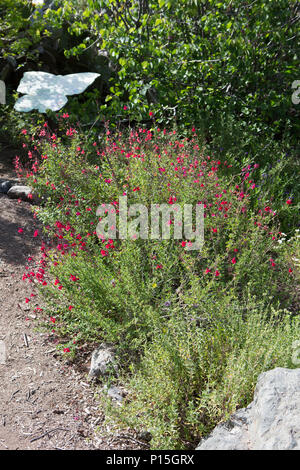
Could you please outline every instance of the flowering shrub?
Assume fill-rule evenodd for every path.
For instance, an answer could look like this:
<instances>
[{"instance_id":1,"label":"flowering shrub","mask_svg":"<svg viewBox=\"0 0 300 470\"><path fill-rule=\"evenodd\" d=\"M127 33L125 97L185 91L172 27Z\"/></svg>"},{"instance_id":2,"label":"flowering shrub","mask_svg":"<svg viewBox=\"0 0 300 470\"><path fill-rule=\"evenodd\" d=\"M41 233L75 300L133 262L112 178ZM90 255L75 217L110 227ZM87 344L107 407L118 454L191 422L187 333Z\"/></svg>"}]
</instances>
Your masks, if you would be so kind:
<instances>
[{"instance_id":1,"label":"flowering shrub","mask_svg":"<svg viewBox=\"0 0 300 470\"><path fill-rule=\"evenodd\" d=\"M224 392L220 395L220 381L225 381L229 387L234 360L243 352L245 362L250 361L253 369L241 387L235 382L239 372L234 368L235 391L249 397L258 372L268 367L289 362L283 353L297 333L291 333L291 314L296 313L299 270L286 250L276 212L262 191L259 208L253 201L259 165L255 162L246 168L239 168L208 154L200 144L194 128L189 138L156 127L151 130L143 128L112 134L107 126L104 136L93 142L68 123L68 114L60 116L60 128L53 134L46 123L31 137L24 128L23 135L29 161L24 165L16 159L17 173L26 177L43 202L35 211L35 216L43 222L48 242L44 241L36 268L28 268L23 279L39 285L46 298L42 316L52 331L65 337L64 352L72 355L85 340L93 342L104 340L117 343L125 372L135 360L142 360L137 387L142 395L140 403L150 400L152 404L145 419L156 435L154 442L156 446L173 445L197 438L228 411L245 403L245 398L234 398L228 405ZM142 239L98 238L96 230L99 219L96 208L108 202L115 215L119 214L119 196L127 196L128 205L138 203L146 205L166 203L169 207L204 204L204 246L200 251L187 249L191 240L173 238L177 218L172 213L168 222L171 237L163 240ZM166 407L162 413L157 401L160 388L156 381L162 377L161 368L168 371L163 382L172 388L160 405ZM217 411L208 410L204 395L197 406L200 389L210 397L210 386L218 394ZM252 338L257 334L261 364L256 363L254 341L247 356L247 333ZM273 330L277 339L270 360L265 358L265 347L272 347L267 335ZM160 422L170 421L169 437L164 440ZM281 334L285 335L284 346L278 341ZM286 210L290 209L294 202L287 201ZM152 379L157 387L146 387ZM186 418L181 415L186 406ZM251 301L252 310L247 308Z\"/></svg>"}]
</instances>

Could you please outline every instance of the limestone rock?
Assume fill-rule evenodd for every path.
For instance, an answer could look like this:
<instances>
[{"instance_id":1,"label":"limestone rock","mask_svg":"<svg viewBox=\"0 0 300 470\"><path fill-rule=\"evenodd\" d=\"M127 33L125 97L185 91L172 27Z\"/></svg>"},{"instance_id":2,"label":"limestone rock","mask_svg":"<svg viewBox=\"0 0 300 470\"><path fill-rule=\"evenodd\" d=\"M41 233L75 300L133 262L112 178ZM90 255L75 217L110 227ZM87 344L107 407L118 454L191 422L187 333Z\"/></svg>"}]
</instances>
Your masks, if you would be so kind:
<instances>
[{"instance_id":1,"label":"limestone rock","mask_svg":"<svg viewBox=\"0 0 300 470\"><path fill-rule=\"evenodd\" d=\"M114 348L113 346L105 343L102 343L97 349L93 351L91 360L91 364L89 374L90 379L94 378L98 378L107 374L111 372L117 374L118 370L118 367L116 363Z\"/></svg>"},{"instance_id":2,"label":"limestone rock","mask_svg":"<svg viewBox=\"0 0 300 470\"><path fill-rule=\"evenodd\" d=\"M196 450L300 450L300 368L295 369L276 368L259 375L253 402L246 408L238 410L227 422L219 424L207 438L202 440Z\"/></svg>"},{"instance_id":3,"label":"limestone rock","mask_svg":"<svg viewBox=\"0 0 300 470\"><path fill-rule=\"evenodd\" d=\"M15 185L11 186L7 193L7 196L12 199L20 199L29 202L39 202L39 200L36 196L32 194L32 190L30 187L23 185Z\"/></svg>"}]
</instances>

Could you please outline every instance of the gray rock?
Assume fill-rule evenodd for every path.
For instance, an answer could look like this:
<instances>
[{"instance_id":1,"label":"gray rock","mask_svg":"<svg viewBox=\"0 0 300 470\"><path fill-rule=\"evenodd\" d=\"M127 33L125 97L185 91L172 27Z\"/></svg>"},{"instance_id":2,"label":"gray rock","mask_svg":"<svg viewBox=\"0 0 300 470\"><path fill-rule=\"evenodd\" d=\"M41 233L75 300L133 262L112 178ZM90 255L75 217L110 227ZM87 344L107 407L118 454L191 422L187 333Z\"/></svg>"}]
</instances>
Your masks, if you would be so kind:
<instances>
[{"instance_id":1,"label":"gray rock","mask_svg":"<svg viewBox=\"0 0 300 470\"><path fill-rule=\"evenodd\" d=\"M34 195L33 196L32 190L30 187L23 185L14 185L7 191L7 196L12 199L20 199L29 202L38 202L38 198Z\"/></svg>"},{"instance_id":2,"label":"gray rock","mask_svg":"<svg viewBox=\"0 0 300 470\"><path fill-rule=\"evenodd\" d=\"M97 349L93 351L91 360L91 364L89 374L89 378L98 378L102 376L106 375L110 373L117 375L118 371L118 367L116 363L114 348L113 346L105 343L102 343Z\"/></svg>"},{"instance_id":3,"label":"gray rock","mask_svg":"<svg viewBox=\"0 0 300 470\"><path fill-rule=\"evenodd\" d=\"M17 183L16 181L8 180L0 178L0 193L7 194L8 190L14 185L18 184Z\"/></svg>"},{"instance_id":4,"label":"gray rock","mask_svg":"<svg viewBox=\"0 0 300 470\"><path fill-rule=\"evenodd\" d=\"M113 386L109 387L109 388L106 386L103 387L105 392L108 396L113 399L120 403L122 403L125 394L124 393L119 387Z\"/></svg>"},{"instance_id":5,"label":"gray rock","mask_svg":"<svg viewBox=\"0 0 300 470\"><path fill-rule=\"evenodd\" d=\"M0 193L7 194L8 190L11 188L12 184L10 181L0 181Z\"/></svg>"},{"instance_id":6,"label":"gray rock","mask_svg":"<svg viewBox=\"0 0 300 470\"><path fill-rule=\"evenodd\" d=\"M300 450L300 368L294 369L277 368L259 375L253 402L246 408L238 410L227 422L219 424L207 438L202 440L196 450Z\"/></svg>"}]
</instances>

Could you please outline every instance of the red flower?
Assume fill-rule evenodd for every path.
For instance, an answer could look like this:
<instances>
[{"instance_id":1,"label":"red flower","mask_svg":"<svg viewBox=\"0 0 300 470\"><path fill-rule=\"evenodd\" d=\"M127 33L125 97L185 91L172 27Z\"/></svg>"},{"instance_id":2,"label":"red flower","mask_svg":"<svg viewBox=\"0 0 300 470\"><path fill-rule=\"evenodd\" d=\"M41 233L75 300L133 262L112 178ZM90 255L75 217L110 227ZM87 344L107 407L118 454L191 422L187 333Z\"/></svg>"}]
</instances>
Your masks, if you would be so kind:
<instances>
[{"instance_id":1,"label":"red flower","mask_svg":"<svg viewBox=\"0 0 300 470\"><path fill-rule=\"evenodd\" d=\"M290 205L291 203L292 205L292 200L290 199L289 198L286 202L286 204Z\"/></svg>"},{"instance_id":2,"label":"red flower","mask_svg":"<svg viewBox=\"0 0 300 470\"><path fill-rule=\"evenodd\" d=\"M234 258L236 257L232 258L231 262L233 263L231 264L236 264L236 258Z\"/></svg>"},{"instance_id":3,"label":"red flower","mask_svg":"<svg viewBox=\"0 0 300 470\"><path fill-rule=\"evenodd\" d=\"M171 195L168 201L168 204L174 204L176 202L177 198L174 196L172 197Z\"/></svg>"}]
</instances>

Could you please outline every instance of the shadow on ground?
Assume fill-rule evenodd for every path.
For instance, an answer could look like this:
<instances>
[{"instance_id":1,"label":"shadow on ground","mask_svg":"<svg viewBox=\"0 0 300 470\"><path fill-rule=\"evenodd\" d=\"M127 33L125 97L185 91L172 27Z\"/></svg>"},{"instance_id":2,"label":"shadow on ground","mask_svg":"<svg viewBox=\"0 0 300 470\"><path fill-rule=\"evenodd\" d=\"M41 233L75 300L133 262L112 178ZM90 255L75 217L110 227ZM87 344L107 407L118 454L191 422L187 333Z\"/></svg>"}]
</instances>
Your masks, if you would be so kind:
<instances>
[{"instance_id":1,"label":"shadow on ground","mask_svg":"<svg viewBox=\"0 0 300 470\"><path fill-rule=\"evenodd\" d=\"M33 218L29 203L19 203L15 200L10 200L4 195L0 195L0 258L2 262L12 265L25 265L28 257L32 251L34 242L36 243L36 240L33 236L35 228L33 222ZM23 229L23 233L17 232L21 228Z\"/></svg>"},{"instance_id":2,"label":"shadow on ground","mask_svg":"<svg viewBox=\"0 0 300 470\"><path fill-rule=\"evenodd\" d=\"M18 155L18 150L15 148L8 146L1 146L1 142L0 145L0 178L16 179L16 177L14 169L14 160L16 155Z\"/></svg>"},{"instance_id":3,"label":"shadow on ground","mask_svg":"<svg viewBox=\"0 0 300 470\"><path fill-rule=\"evenodd\" d=\"M14 266L26 264L28 256L32 252L34 244L36 245L37 239L32 237L35 229L31 204L9 199L6 194L0 194L0 272L6 264ZM14 170L13 160L18 153L16 149L9 146L0 148L0 178L13 180L17 180ZM23 233L17 232L21 228L23 229Z\"/></svg>"}]
</instances>

